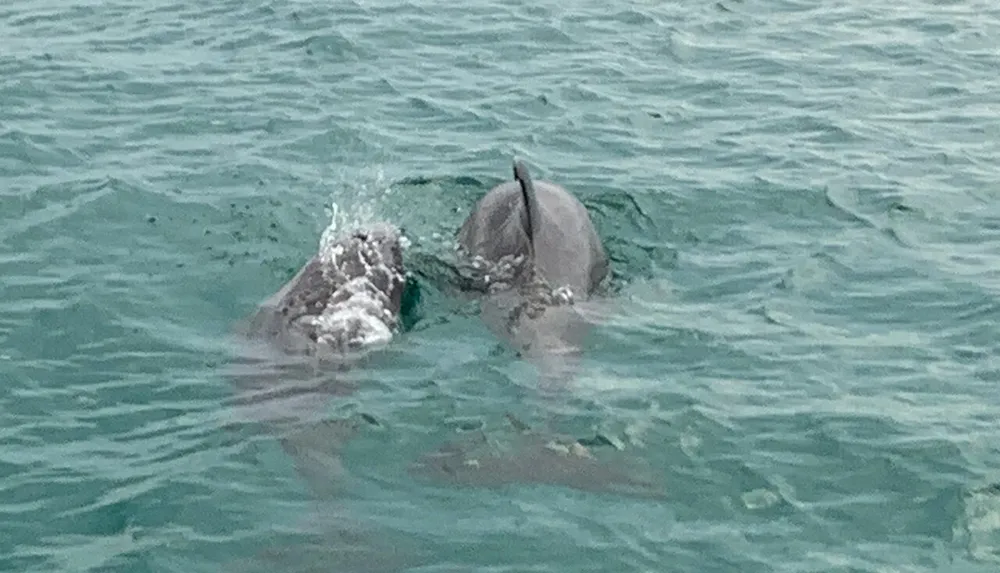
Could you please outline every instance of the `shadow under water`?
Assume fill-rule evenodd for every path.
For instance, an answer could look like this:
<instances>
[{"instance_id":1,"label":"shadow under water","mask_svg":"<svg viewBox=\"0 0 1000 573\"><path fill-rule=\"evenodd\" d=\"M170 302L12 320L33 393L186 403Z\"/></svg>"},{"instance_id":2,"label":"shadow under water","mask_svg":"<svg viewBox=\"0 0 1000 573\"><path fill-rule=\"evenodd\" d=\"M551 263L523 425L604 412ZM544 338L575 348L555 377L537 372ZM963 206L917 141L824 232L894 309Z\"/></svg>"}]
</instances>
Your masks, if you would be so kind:
<instances>
[{"instance_id":1,"label":"shadow under water","mask_svg":"<svg viewBox=\"0 0 1000 573\"><path fill-rule=\"evenodd\" d=\"M513 428L504 435L497 433L473 432L466 439L449 441L436 450L419 456L408 468L409 473L416 478L453 486L499 488L515 484L559 486L595 493L608 493L653 499L665 499L666 495L662 487L649 474L649 468L641 467L618 451L609 452L585 445L583 440L547 431L532 430L508 414Z\"/></svg>"}]
</instances>

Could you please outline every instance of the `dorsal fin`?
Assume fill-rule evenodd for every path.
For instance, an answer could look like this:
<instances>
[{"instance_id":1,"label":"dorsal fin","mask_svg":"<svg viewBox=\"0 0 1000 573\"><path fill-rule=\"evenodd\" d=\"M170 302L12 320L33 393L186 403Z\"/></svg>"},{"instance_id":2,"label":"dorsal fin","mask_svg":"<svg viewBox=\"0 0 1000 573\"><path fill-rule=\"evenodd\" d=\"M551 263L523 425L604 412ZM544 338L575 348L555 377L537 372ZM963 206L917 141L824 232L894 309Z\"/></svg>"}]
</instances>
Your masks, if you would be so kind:
<instances>
[{"instance_id":1,"label":"dorsal fin","mask_svg":"<svg viewBox=\"0 0 1000 573\"><path fill-rule=\"evenodd\" d=\"M526 231L532 251L532 257L534 254L534 246L535 234L539 229L541 221L540 219L541 213L533 183L527 167L521 160L515 160L513 164L514 178L520 185L524 201L528 219Z\"/></svg>"}]
</instances>

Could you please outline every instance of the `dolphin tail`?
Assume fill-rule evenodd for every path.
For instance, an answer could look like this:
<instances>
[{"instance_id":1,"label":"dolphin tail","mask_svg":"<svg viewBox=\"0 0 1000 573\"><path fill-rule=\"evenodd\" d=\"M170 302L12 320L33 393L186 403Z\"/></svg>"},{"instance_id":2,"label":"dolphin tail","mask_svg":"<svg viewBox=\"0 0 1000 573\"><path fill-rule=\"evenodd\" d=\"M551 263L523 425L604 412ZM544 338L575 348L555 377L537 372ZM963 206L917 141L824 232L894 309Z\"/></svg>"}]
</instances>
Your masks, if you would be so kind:
<instances>
[{"instance_id":1,"label":"dolphin tail","mask_svg":"<svg viewBox=\"0 0 1000 573\"><path fill-rule=\"evenodd\" d=\"M540 227L540 222L541 212L533 183L527 166L521 160L515 160L513 164L514 178L520 185L527 212L527 226L526 230L532 250L532 255L534 255L534 246L535 234Z\"/></svg>"}]
</instances>

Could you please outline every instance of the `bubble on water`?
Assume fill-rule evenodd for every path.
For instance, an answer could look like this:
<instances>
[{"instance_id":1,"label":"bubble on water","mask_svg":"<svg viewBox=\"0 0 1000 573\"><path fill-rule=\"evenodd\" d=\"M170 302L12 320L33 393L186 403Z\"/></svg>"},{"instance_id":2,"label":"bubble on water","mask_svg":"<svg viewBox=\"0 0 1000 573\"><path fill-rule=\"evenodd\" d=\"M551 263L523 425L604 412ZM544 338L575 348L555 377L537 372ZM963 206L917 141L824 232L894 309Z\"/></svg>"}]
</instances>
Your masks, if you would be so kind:
<instances>
[{"instance_id":1,"label":"bubble on water","mask_svg":"<svg viewBox=\"0 0 1000 573\"><path fill-rule=\"evenodd\" d=\"M1000 484L994 484L975 489L967 493L964 498L964 510L961 522L955 529L956 539L964 542L971 557L979 561L1000 562Z\"/></svg>"},{"instance_id":2,"label":"bubble on water","mask_svg":"<svg viewBox=\"0 0 1000 573\"><path fill-rule=\"evenodd\" d=\"M688 457L695 457L702 443L701 438L696 434L688 430L680 436L680 448Z\"/></svg>"},{"instance_id":3,"label":"bubble on water","mask_svg":"<svg viewBox=\"0 0 1000 573\"><path fill-rule=\"evenodd\" d=\"M780 502L780 497L775 493L769 490L761 488L749 491L742 494L741 499L745 507L750 510L754 510L765 509L773 506Z\"/></svg>"}]
</instances>

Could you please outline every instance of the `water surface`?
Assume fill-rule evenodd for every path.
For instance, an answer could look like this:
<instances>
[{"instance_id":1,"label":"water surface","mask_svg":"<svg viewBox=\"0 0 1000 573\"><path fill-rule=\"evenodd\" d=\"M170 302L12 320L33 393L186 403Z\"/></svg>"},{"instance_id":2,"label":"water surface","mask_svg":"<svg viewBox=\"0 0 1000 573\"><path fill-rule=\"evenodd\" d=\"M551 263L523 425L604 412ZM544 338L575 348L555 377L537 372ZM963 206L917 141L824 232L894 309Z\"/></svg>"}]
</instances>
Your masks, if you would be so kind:
<instances>
[{"instance_id":1,"label":"water surface","mask_svg":"<svg viewBox=\"0 0 1000 573\"><path fill-rule=\"evenodd\" d=\"M528 2L107 1L24 0L0 7L0 566L9 571L246 571L250 570L579 571L995 571L1000 558L997 321L1000 316L1000 121L1000 8L984 1L888 1ZM531 369L503 350L473 313L425 283L411 329L350 377L358 392L329 402L330 414L368 413L382 425L361 432L345 447L343 493L320 501L275 438L235 422L223 368L229 351L226 334L312 255L335 204L340 222L390 220L407 229L413 256L442 254L469 207L492 185L509 176L514 155L575 192L591 210L614 261L619 292L614 313L590 335L583 374L560 401L538 396ZM666 486L659 500L535 484L463 489L414 479L406 467L423 453L476 430L500 440L511 434L506 414L579 438L606 434Z\"/></svg>"}]
</instances>

